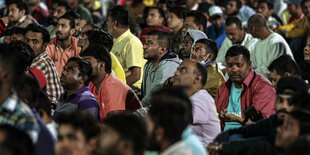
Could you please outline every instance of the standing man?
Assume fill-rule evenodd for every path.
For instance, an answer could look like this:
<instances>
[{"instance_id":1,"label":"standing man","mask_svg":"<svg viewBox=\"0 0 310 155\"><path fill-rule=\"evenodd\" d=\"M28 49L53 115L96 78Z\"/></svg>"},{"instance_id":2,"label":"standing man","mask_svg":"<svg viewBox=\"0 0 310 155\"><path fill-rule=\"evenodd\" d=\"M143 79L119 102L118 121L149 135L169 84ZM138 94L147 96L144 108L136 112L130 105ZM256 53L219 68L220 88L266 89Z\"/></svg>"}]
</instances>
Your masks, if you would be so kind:
<instances>
[{"instance_id":1,"label":"standing man","mask_svg":"<svg viewBox=\"0 0 310 155\"><path fill-rule=\"evenodd\" d=\"M109 13L107 22L108 32L113 36L114 40L114 44L111 51L118 59L122 66L125 72L127 84L138 91L141 87L142 78L145 61L143 58L143 46L139 39L130 32L129 25L129 16L128 11L124 8L120 6L117 6L111 9Z\"/></svg>"},{"instance_id":2,"label":"standing man","mask_svg":"<svg viewBox=\"0 0 310 155\"><path fill-rule=\"evenodd\" d=\"M46 54L52 59L56 66L56 68L59 74L61 74L64 66L69 58L72 57L79 57L79 52L80 54L81 49L78 45L78 39L74 37L73 36L73 35L75 31L75 24L74 19L68 14L64 15L58 19L56 27L56 38L52 39L50 44L48 44L46 50Z\"/></svg>"},{"instance_id":3,"label":"standing man","mask_svg":"<svg viewBox=\"0 0 310 155\"><path fill-rule=\"evenodd\" d=\"M149 32L145 38L144 51L144 58L148 60L144 67L144 73L142 83L142 98L143 96L142 102L143 106L148 106L151 98L151 93L162 84L170 77L172 76L181 62L177 55L174 54L170 49L170 37L169 39L170 34L166 32L159 30L154 30Z\"/></svg>"},{"instance_id":4,"label":"standing man","mask_svg":"<svg viewBox=\"0 0 310 155\"><path fill-rule=\"evenodd\" d=\"M59 98L62 93L62 88L60 82L59 75L57 71L54 63L52 60L45 52L46 47L50 40L50 37L48 32L46 28L40 25L32 24L31 24L26 28L25 39L26 43L33 49L35 56L35 57L31 65L31 67L36 68L42 71L45 76L46 80L47 80L46 91L49 96L50 100L54 103L57 103Z\"/></svg>"},{"instance_id":5,"label":"standing man","mask_svg":"<svg viewBox=\"0 0 310 155\"><path fill-rule=\"evenodd\" d=\"M173 86L181 86L185 87L186 92L190 99L192 103L193 109L193 118L192 127L193 131L198 137L205 147L221 132L220 126L220 122L217 116L217 112L215 106L214 100L212 97L203 87L207 81L207 72L204 66L199 63L199 62L191 60L184 60L179 66L175 73Z\"/></svg>"}]
</instances>

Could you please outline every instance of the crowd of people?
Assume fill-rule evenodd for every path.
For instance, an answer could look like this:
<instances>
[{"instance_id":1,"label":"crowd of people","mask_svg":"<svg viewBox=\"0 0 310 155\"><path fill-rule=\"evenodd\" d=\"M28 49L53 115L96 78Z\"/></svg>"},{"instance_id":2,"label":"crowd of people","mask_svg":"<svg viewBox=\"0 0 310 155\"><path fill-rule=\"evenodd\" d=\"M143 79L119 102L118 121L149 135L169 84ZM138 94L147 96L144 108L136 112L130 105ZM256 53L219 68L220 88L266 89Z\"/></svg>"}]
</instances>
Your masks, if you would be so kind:
<instances>
[{"instance_id":1,"label":"crowd of people","mask_svg":"<svg viewBox=\"0 0 310 155\"><path fill-rule=\"evenodd\" d=\"M310 0L0 0L0 154L7 155L195 155L262 155L293 155L310 154L310 56Z\"/></svg>"}]
</instances>

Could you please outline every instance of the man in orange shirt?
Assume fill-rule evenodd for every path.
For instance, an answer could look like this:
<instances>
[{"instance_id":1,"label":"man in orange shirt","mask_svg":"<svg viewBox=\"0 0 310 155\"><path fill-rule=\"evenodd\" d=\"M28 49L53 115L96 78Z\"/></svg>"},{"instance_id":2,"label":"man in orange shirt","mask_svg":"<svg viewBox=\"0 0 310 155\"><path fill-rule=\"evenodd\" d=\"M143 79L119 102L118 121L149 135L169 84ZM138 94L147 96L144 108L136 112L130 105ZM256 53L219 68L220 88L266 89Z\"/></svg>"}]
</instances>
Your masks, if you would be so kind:
<instances>
[{"instance_id":1,"label":"man in orange shirt","mask_svg":"<svg viewBox=\"0 0 310 155\"><path fill-rule=\"evenodd\" d=\"M115 75L111 74L111 59L110 54L107 50L106 47L100 44L95 44L90 46L80 54L85 60L90 62L92 66L93 70L91 77L90 90L94 95L98 101L100 109L100 120L103 120L109 113L114 112L126 110L134 111L142 107L142 106L138 98L131 88L120 80Z\"/></svg>"},{"instance_id":2,"label":"man in orange shirt","mask_svg":"<svg viewBox=\"0 0 310 155\"><path fill-rule=\"evenodd\" d=\"M75 30L75 23L73 17L68 13L66 13L66 14L59 18L57 22L56 29L56 38L53 38L46 48L46 54L52 59L56 66L56 68L59 74L61 74L63 67L66 63L69 58L74 57L79 57L79 52L80 54L81 49L78 45L78 39L72 36L74 34Z\"/></svg>"}]
</instances>

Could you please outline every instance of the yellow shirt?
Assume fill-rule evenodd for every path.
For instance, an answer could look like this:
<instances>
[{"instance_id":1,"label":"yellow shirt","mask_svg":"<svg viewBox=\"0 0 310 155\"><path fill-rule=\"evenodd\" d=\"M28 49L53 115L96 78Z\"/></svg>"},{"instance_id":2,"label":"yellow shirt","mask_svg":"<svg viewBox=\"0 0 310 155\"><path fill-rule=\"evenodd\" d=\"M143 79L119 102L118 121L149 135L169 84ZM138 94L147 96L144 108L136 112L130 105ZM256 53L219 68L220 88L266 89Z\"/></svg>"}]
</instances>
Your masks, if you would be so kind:
<instances>
[{"instance_id":1,"label":"yellow shirt","mask_svg":"<svg viewBox=\"0 0 310 155\"><path fill-rule=\"evenodd\" d=\"M112 66L112 70L114 71L116 77L117 77L126 84L126 79L124 71L120 63L116 57L113 53L110 53Z\"/></svg>"},{"instance_id":2,"label":"yellow shirt","mask_svg":"<svg viewBox=\"0 0 310 155\"><path fill-rule=\"evenodd\" d=\"M305 37L307 34L309 27L308 21L306 16L302 17L304 18L298 19L287 25L281 26L279 27L277 31L278 33L281 32L288 31L285 33L285 37L290 38L294 38Z\"/></svg>"},{"instance_id":3,"label":"yellow shirt","mask_svg":"<svg viewBox=\"0 0 310 155\"><path fill-rule=\"evenodd\" d=\"M143 46L140 40L130 32L129 28L128 30L124 32L124 33L114 40L114 44L111 50L111 54L112 53L116 56L124 70L126 78L127 77L132 74L130 73L132 72L128 69L132 67L137 67L141 68L141 75L139 80L135 83L132 85L134 86L140 89L141 89L142 78L143 74L143 68L146 61L143 57Z\"/></svg>"},{"instance_id":4,"label":"yellow shirt","mask_svg":"<svg viewBox=\"0 0 310 155\"><path fill-rule=\"evenodd\" d=\"M216 95L218 89L225 80L224 76L220 69L218 68L218 64L215 62L211 62L206 68L208 74L207 75L207 81L204 87L205 91L206 89L210 95L214 98Z\"/></svg>"}]
</instances>

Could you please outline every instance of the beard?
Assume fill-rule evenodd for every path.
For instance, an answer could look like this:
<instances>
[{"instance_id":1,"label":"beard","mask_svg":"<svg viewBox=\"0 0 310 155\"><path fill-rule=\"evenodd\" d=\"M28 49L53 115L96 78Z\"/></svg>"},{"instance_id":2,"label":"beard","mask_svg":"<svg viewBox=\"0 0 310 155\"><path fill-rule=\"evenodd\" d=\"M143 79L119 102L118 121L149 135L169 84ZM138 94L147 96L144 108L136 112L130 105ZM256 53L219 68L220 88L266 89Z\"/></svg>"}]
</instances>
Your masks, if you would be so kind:
<instances>
[{"instance_id":1,"label":"beard","mask_svg":"<svg viewBox=\"0 0 310 155\"><path fill-rule=\"evenodd\" d=\"M56 36L56 39L60 41L62 41L67 40L70 36L70 32L63 34L59 33L61 32L56 32ZM62 36L58 36L57 34L60 34Z\"/></svg>"}]
</instances>

